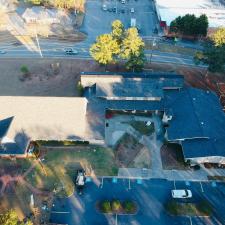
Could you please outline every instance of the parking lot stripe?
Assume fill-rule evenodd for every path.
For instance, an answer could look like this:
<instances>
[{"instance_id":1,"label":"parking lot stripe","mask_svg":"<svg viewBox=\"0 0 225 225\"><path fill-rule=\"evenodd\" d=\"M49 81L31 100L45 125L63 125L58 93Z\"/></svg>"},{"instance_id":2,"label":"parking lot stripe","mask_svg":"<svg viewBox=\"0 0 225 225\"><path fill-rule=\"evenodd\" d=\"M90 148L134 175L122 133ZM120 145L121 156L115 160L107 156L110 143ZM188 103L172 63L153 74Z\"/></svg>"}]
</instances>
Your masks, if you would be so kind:
<instances>
[{"instance_id":1,"label":"parking lot stripe","mask_svg":"<svg viewBox=\"0 0 225 225\"><path fill-rule=\"evenodd\" d=\"M130 190L131 189L130 178L128 181L128 190Z\"/></svg>"},{"instance_id":2,"label":"parking lot stripe","mask_svg":"<svg viewBox=\"0 0 225 225\"><path fill-rule=\"evenodd\" d=\"M189 217L190 223L190 225L192 225L192 221L191 217Z\"/></svg>"},{"instance_id":3,"label":"parking lot stripe","mask_svg":"<svg viewBox=\"0 0 225 225\"><path fill-rule=\"evenodd\" d=\"M176 191L176 182L175 184L176 181L174 179L174 188Z\"/></svg>"},{"instance_id":4,"label":"parking lot stripe","mask_svg":"<svg viewBox=\"0 0 225 225\"><path fill-rule=\"evenodd\" d=\"M204 192L203 187L201 181L200 183L201 191Z\"/></svg>"},{"instance_id":5,"label":"parking lot stripe","mask_svg":"<svg viewBox=\"0 0 225 225\"><path fill-rule=\"evenodd\" d=\"M102 182L101 180L100 188L103 188L103 180L104 180L102 176Z\"/></svg>"},{"instance_id":6,"label":"parking lot stripe","mask_svg":"<svg viewBox=\"0 0 225 225\"><path fill-rule=\"evenodd\" d=\"M69 214L70 212L56 211L51 211L51 213L60 214Z\"/></svg>"}]
</instances>

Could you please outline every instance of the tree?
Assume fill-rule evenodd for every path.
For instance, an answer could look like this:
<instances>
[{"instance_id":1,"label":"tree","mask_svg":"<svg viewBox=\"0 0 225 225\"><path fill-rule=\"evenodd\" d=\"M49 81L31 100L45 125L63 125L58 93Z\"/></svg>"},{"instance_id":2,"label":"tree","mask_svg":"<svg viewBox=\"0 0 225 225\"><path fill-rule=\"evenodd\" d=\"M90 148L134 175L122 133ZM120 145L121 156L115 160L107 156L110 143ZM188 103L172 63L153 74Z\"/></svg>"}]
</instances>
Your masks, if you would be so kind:
<instances>
[{"instance_id":1,"label":"tree","mask_svg":"<svg viewBox=\"0 0 225 225\"><path fill-rule=\"evenodd\" d=\"M225 28L221 27L223 28L220 28L216 31L212 37L212 39L214 43L215 46L220 46L225 45Z\"/></svg>"},{"instance_id":2,"label":"tree","mask_svg":"<svg viewBox=\"0 0 225 225\"><path fill-rule=\"evenodd\" d=\"M26 223L19 221L18 217L15 211L11 210L7 212L8 213L2 214L0 216L0 224L9 225L32 225L34 224L30 221L27 221Z\"/></svg>"},{"instance_id":3,"label":"tree","mask_svg":"<svg viewBox=\"0 0 225 225\"><path fill-rule=\"evenodd\" d=\"M200 36L205 36L207 35L208 23L208 19L206 15L204 14L199 17L194 16L196 15L190 14L186 14L186 15L182 17L180 16L171 22L170 27L170 31L179 34L183 35Z\"/></svg>"},{"instance_id":4,"label":"tree","mask_svg":"<svg viewBox=\"0 0 225 225\"><path fill-rule=\"evenodd\" d=\"M122 40L124 36L124 27L123 23L119 20L116 20L112 22L112 32L111 32L113 39L117 40L119 45L120 43L121 45Z\"/></svg>"},{"instance_id":5,"label":"tree","mask_svg":"<svg viewBox=\"0 0 225 225\"><path fill-rule=\"evenodd\" d=\"M141 37L140 37L136 28L130 28L125 30L123 25L120 20L115 20L112 24L112 32L109 34L104 34L99 36L94 44L91 46L90 51L91 56L98 62L105 65L116 62L119 59L127 60L126 67L133 70L138 71L142 70L145 62L144 47L144 43Z\"/></svg>"},{"instance_id":6,"label":"tree","mask_svg":"<svg viewBox=\"0 0 225 225\"><path fill-rule=\"evenodd\" d=\"M120 47L117 42L118 41L114 40L111 34L104 34L97 37L96 43L93 44L90 49L90 53L93 58L100 64L106 65L110 63L112 63L116 61L116 57L120 52Z\"/></svg>"},{"instance_id":7,"label":"tree","mask_svg":"<svg viewBox=\"0 0 225 225\"><path fill-rule=\"evenodd\" d=\"M212 72L224 72L225 70L225 28L219 28L214 34L203 46L204 48L202 52L197 52L194 58L195 63L198 64L202 62L203 64L207 64L208 66L208 70Z\"/></svg>"},{"instance_id":8,"label":"tree","mask_svg":"<svg viewBox=\"0 0 225 225\"><path fill-rule=\"evenodd\" d=\"M120 53L121 58L122 58L127 60L126 65L127 69L129 69L135 71L141 71L144 66L146 59L144 53L144 43L140 36L139 36L138 32L136 28L129 28L125 33L125 37L122 43L121 50L121 55Z\"/></svg>"}]
</instances>

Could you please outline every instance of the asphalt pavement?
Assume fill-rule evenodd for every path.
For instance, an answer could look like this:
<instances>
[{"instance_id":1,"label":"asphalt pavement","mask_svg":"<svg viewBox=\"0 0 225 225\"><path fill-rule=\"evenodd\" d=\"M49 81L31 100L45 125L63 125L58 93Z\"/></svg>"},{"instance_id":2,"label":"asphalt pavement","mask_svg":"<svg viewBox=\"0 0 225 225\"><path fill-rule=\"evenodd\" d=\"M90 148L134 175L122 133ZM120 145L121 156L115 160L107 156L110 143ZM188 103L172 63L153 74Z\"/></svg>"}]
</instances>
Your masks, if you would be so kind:
<instances>
[{"instance_id":1,"label":"asphalt pavement","mask_svg":"<svg viewBox=\"0 0 225 225\"><path fill-rule=\"evenodd\" d=\"M175 182L155 179L151 180L131 180L123 179L113 180L109 178L106 178L102 180L100 178L100 185L96 185L93 181L87 183L83 195L79 195L75 194L68 198L64 199L55 199L52 209L51 216L51 222L60 223L71 225L109 225L117 224L120 225L130 224L141 225L167 225L212 224L214 225L225 224L225 203L225 184L223 183L206 182L202 183L198 182L187 182L183 181ZM185 188L191 190L193 194L193 198L189 201L196 202L207 199L213 207L213 215L210 217L191 217L183 216L177 217L168 215L163 205L171 199L171 189L183 189ZM136 215L106 215L99 213L96 209L96 202L106 199L110 200L114 199L125 200L131 199L137 203L138 207L138 211Z\"/></svg>"}]
</instances>

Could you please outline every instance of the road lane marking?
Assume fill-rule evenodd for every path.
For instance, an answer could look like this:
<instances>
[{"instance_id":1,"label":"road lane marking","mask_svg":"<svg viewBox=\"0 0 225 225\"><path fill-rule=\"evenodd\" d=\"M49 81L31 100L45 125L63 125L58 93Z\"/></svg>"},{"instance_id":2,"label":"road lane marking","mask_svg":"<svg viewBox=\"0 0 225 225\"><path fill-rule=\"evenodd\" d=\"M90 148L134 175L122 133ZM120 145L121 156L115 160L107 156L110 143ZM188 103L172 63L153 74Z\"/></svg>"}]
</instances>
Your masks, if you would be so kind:
<instances>
[{"instance_id":1,"label":"road lane marking","mask_svg":"<svg viewBox=\"0 0 225 225\"><path fill-rule=\"evenodd\" d=\"M103 182L104 178L102 176L102 182L101 180L100 188L103 188Z\"/></svg>"},{"instance_id":2,"label":"road lane marking","mask_svg":"<svg viewBox=\"0 0 225 225\"><path fill-rule=\"evenodd\" d=\"M70 212L58 211L51 211L51 213L58 214L70 214Z\"/></svg>"}]
</instances>

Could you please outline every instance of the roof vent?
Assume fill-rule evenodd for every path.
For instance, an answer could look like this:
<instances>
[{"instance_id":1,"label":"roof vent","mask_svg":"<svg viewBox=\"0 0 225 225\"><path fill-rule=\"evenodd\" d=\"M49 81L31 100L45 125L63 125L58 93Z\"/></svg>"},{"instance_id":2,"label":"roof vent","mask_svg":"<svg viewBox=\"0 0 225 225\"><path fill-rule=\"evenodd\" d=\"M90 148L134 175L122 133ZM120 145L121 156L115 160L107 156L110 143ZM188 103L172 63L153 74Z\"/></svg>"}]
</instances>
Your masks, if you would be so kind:
<instances>
[{"instance_id":1,"label":"roof vent","mask_svg":"<svg viewBox=\"0 0 225 225\"><path fill-rule=\"evenodd\" d=\"M201 125L204 125L204 122L201 122Z\"/></svg>"}]
</instances>

